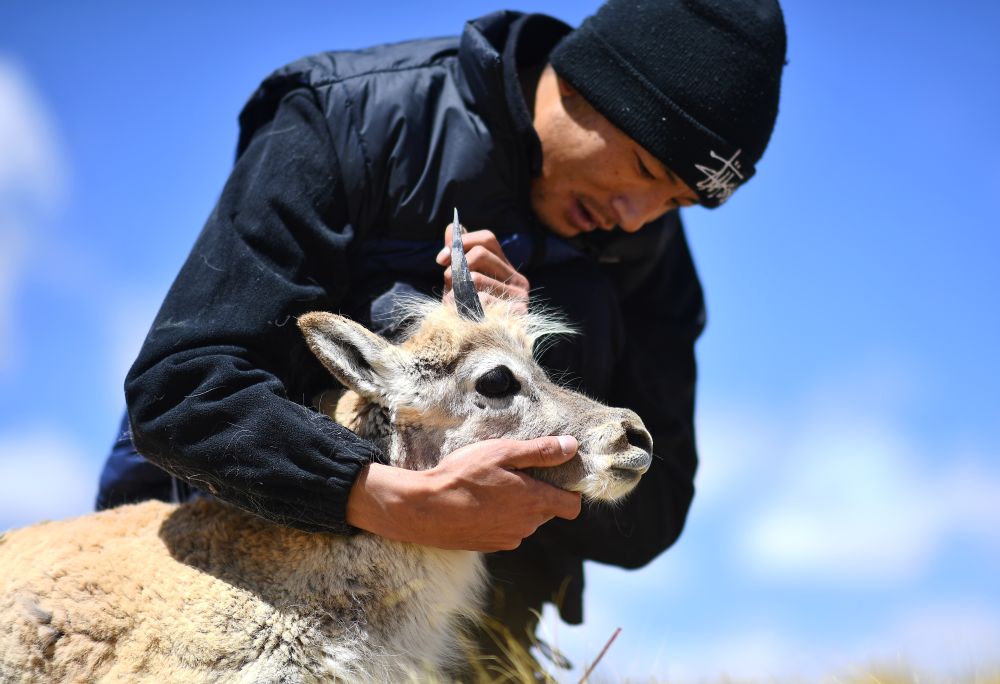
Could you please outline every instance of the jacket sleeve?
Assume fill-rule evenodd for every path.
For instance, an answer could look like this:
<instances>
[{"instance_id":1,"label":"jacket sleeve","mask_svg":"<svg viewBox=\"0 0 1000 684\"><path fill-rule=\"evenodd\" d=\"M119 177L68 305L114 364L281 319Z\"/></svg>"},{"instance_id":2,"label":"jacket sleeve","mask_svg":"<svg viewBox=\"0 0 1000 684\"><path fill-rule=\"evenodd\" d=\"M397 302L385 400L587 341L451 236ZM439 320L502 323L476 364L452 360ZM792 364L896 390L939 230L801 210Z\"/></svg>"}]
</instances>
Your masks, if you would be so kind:
<instances>
[{"instance_id":1,"label":"jacket sleeve","mask_svg":"<svg viewBox=\"0 0 1000 684\"><path fill-rule=\"evenodd\" d=\"M347 496L362 466L381 457L374 446L306 407L315 392L332 383L329 375L308 350L296 326L296 316L312 309L336 310L349 284L348 252L352 236L343 185L328 126L312 91L302 88L286 93L272 114L241 147L241 154L218 202L166 298L124 383L134 445L150 461L216 496L269 519L307 530L352 532L345 520Z\"/></svg>"},{"instance_id":2,"label":"jacket sleeve","mask_svg":"<svg viewBox=\"0 0 1000 684\"><path fill-rule=\"evenodd\" d=\"M681 533L694 492L693 481L697 464L693 417L696 375L694 345L706 322L703 295L682 227L678 224L656 264L621 303L626 337L624 351L607 400L610 405L629 407L640 415L654 440L653 464L621 506L585 506L577 521L553 521L564 544L581 557L629 568L642 567L674 543Z\"/></svg>"}]
</instances>

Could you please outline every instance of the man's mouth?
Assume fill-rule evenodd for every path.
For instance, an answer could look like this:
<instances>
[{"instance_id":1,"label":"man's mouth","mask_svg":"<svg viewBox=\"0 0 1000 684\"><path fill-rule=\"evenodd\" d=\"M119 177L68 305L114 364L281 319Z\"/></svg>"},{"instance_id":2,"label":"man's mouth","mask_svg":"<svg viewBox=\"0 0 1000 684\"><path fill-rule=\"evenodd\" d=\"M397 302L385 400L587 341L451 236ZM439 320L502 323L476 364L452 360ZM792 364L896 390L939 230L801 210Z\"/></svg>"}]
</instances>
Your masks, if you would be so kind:
<instances>
[{"instance_id":1,"label":"man's mouth","mask_svg":"<svg viewBox=\"0 0 1000 684\"><path fill-rule=\"evenodd\" d=\"M573 198L568 211L567 216L570 224L580 232L592 232L597 226L597 222L596 218L579 199Z\"/></svg>"},{"instance_id":2,"label":"man's mouth","mask_svg":"<svg viewBox=\"0 0 1000 684\"><path fill-rule=\"evenodd\" d=\"M574 197L569 214L573 225L581 231L589 232L599 228L603 230L613 230L618 220L606 218L610 215L602 210L600 206L588 198L580 198Z\"/></svg>"}]
</instances>

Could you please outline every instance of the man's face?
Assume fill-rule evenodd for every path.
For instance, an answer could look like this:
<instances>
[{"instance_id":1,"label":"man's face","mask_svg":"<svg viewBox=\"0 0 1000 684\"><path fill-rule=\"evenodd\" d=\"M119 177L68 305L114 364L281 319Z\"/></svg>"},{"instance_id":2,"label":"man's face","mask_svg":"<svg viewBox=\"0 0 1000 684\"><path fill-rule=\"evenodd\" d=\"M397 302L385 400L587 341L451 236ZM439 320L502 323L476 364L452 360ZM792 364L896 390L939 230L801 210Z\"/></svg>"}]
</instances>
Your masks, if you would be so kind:
<instances>
[{"instance_id":1,"label":"man's face","mask_svg":"<svg viewBox=\"0 0 1000 684\"><path fill-rule=\"evenodd\" d=\"M697 195L659 161L587 103L579 93L547 67L538 83L534 115L534 127L542 143L543 167L540 175L532 180L531 201L533 209L541 221L560 236L569 237L599 229L610 230L617 226L628 232L634 232L671 209L696 203Z\"/></svg>"}]
</instances>

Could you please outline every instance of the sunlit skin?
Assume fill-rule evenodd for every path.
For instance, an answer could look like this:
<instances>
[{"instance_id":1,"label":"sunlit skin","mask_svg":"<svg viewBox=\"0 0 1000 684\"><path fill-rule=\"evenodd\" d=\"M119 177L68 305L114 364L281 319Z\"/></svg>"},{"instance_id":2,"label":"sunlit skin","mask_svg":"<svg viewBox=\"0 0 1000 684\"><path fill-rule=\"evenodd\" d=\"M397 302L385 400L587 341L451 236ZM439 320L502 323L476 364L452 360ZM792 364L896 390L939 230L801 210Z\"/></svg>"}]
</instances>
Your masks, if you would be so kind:
<instances>
[{"instance_id":1,"label":"sunlit skin","mask_svg":"<svg viewBox=\"0 0 1000 684\"><path fill-rule=\"evenodd\" d=\"M543 223L559 236L570 237L599 229L612 230L616 225L628 232L638 231L642 226L675 208L697 203L697 195L658 160L591 106L580 93L548 66L544 71L537 86L534 111L534 126L542 144L543 164L542 173L531 182L531 201L534 211Z\"/></svg>"}]
</instances>

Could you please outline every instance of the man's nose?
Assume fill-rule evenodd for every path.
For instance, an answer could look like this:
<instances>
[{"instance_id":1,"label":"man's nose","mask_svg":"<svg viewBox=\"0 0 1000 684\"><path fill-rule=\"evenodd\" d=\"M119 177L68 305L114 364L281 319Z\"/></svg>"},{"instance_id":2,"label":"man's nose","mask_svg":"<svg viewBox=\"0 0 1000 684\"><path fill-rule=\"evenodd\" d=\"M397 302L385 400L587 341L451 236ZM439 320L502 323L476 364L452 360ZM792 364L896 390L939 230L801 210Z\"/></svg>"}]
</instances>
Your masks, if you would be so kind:
<instances>
[{"instance_id":1,"label":"man's nose","mask_svg":"<svg viewBox=\"0 0 1000 684\"><path fill-rule=\"evenodd\" d=\"M612 198L611 205L617 215L619 227L628 232L634 232L657 216L655 208L660 200L652 193L637 192L629 194L619 194Z\"/></svg>"}]
</instances>

